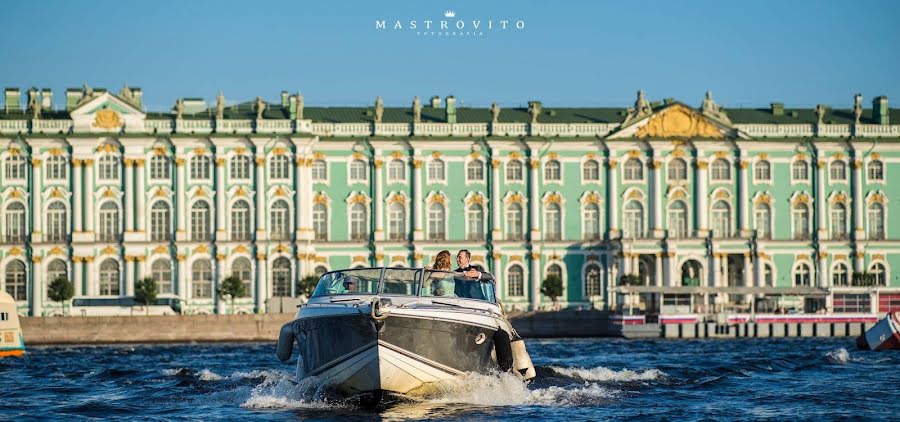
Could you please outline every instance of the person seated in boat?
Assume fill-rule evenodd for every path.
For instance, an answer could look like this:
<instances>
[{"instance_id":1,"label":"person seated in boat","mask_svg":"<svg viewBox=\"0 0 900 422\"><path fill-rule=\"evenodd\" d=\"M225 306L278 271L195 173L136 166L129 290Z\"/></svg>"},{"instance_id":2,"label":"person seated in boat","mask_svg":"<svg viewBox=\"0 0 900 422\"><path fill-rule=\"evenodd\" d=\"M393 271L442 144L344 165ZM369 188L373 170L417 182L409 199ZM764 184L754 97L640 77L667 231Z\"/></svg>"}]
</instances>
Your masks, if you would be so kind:
<instances>
[{"instance_id":1,"label":"person seated in boat","mask_svg":"<svg viewBox=\"0 0 900 422\"><path fill-rule=\"evenodd\" d=\"M494 277L480 266L471 264L471 255L470 251L463 249L458 252L456 259L458 267L454 272L461 273L465 278L456 280L455 287L455 293L457 297L485 300L484 294L481 284L483 282L494 282Z\"/></svg>"},{"instance_id":2,"label":"person seated in boat","mask_svg":"<svg viewBox=\"0 0 900 422\"><path fill-rule=\"evenodd\" d=\"M447 250L442 250L437 254L434 264L429 268L433 271L450 271L451 266L450 259L450 252ZM446 292L441 281L442 277L440 275L431 276L431 296L444 296Z\"/></svg>"},{"instance_id":3,"label":"person seated in boat","mask_svg":"<svg viewBox=\"0 0 900 422\"><path fill-rule=\"evenodd\" d=\"M356 276L349 275L345 275L343 283L343 286L345 290L345 293L354 293L358 292L359 285L359 281Z\"/></svg>"}]
</instances>

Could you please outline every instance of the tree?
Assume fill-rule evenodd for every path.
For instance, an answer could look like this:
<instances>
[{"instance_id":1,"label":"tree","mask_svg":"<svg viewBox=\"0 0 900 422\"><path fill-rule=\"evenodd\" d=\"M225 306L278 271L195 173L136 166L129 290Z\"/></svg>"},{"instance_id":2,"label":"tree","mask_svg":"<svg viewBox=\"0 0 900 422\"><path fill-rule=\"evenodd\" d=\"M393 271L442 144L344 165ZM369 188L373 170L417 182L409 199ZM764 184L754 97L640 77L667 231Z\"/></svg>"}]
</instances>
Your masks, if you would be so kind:
<instances>
[{"instance_id":1,"label":"tree","mask_svg":"<svg viewBox=\"0 0 900 422\"><path fill-rule=\"evenodd\" d=\"M315 275L307 275L302 278L298 283L297 289L297 293L300 294L305 295L307 298L311 296L319 280L319 276Z\"/></svg>"},{"instance_id":2,"label":"tree","mask_svg":"<svg viewBox=\"0 0 900 422\"><path fill-rule=\"evenodd\" d=\"M135 285L135 301L145 306L145 308L148 316L149 314L149 306L155 302L158 292L158 288L155 280L150 277L146 277L139 280Z\"/></svg>"},{"instance_id":3,"label":"tree","mask_svg":"<svg viewBox=\"0 0 900 422\"><path fill-rule=\"evenodd\" d=\"M50 285L48 287L48 296L50 300L59 302L65 315L65 306L64 302L70 300L74 295L74 286L72 282L64 276L60 276L51 281Z\"/></svg>"},{"instance_id":4,"label":"tree","mask_svg":"<svg viewBox=\"0 0 900 422\"><path fill-rule=\"evenodd\" d=\"M219 293L220 297L228 297L231 305L231 314L234 314L234 302L237 297L245 296L246 292L245 285L241 279L234 275L232 275L224 279L219 289Z\"/></svg>"},{"instance_id":5,"label":"tree","mask_svg":"<svg viewBox=\"0 0 900 422\"><path fill-rule=\"evenodd\" d=\"M561 276L554 274L547 276L544 280L541 287L540 292L544 295L550 298L554 305L554 309L558 309L558 298L563 295L563 286Z\"/></svg>"},{"instance_id":6,"label":"tree","mask_svg":"<svg viewBox=\"0 0 900 422\"><path fill-rule=\"evenodd\" d=\"M638 286L642 284L642 280L639 274L625 274L620 279L620 285L625 286Z\"/></svg>"}]
</instances>

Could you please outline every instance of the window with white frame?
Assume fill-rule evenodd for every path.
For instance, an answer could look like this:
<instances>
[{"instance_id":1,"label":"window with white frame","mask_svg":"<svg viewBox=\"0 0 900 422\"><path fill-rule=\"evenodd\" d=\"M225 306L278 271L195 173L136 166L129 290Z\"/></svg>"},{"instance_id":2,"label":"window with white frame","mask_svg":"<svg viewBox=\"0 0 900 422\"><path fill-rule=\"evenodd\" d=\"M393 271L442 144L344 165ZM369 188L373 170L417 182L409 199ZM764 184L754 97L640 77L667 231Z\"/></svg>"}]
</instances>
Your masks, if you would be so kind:
<instances>
[{"instance_id":1,"label":"window with white frame","mask_svg":"<svg viewBox=\"0 0 900 422\"><path fill-rule=\"evenodd\" d=\"M395 158L390 161L388 165L388 179L394 181L401 181L401 182L406 180L406 163L402 160Z\"/></svg>"},{"instance_id":2,"label":"window with white frame","mask_svg":"<svg viewBox=\"0 0 900 422\"><path fill-rule=\"evenodd\" d=\"M350 181L358 183L365 183L368 179L368 167L365 161L358 159L354 159L350 164Z\"/></svg>"},{"instance_id":3,"label":"window with white frame","mask_svg":"<svg viewBox=\"0 0 900 422\"><path fill-rule=\"evenodd\" d=\"M435 202L428 206L428 240L446 240L446 234L445 227L446 220L445 209L442 204Z\"/></svg>"},{"instance_id":4,"label":"window with white frame","mask_svg":"<svg viewBox=\"0 0 900 422\"><path fill-rule=\"evenodd\" d=\"M231 211L231 240L240 241L245 241L250 240L251 236L250 206L248 202L243 200L238 200L232 204Z\"/></svg>"},{"instance_id":5,"label":"window with white frame","mask_svg":"<svg viewBox=\"0 0 900 422\"><path fill-rule=\"evenodd\" d=\"M435 182L442 182L446 180L445 171L445 165L443 160L439 159L434 159L429 161L427 167L428 181L432 183Z\"/></svg>"},{"instance_id":6,"label":"window with white frame","mask_svg":"<svg viewBox=\"0 0 900 422\"><path fill-rule=\"evenodd\" d=\"M118 205L112 201L106 201L100 206L99 215L99 240L102 242L113 242L118 241L120 232L119 211Z\"/></svg>"},{"instance_id":7,"label":"window with white frame","mask_svg":"<svg viewBox=\"0 0 900 422\"><path fill-rule=\"evenodd\" d=\"M551 182L556 182L561 180L561 165L559 161L555 160L550 160L545 164L544 171L544 180Z\"/></svg>"},{"instance_id":8,"label":"window with white frame","mask_svg":"<svg viewBox=\"0 0 900 422\"><path fill-rule=\"evenodd\" d=\"M643 224L643 206L638 201L632 200L624 206L624 236L627 238L639 238L644 237Z\"/></svg>"},{"instance_id":9,"label":"window with white frame","mask_svg":"<svg viewBox=\"0 0 900 422\"><path fill-rule=\"evenodd\" d=\"M289 157L286 155L275 155L270 161L269 175L270 179L281 180L285 180L290 178L290 166Z\"/></svg>"},{"instance_id":10,"label":"window with white frame","mask_svg":"<svg viewBox=\"0 0 900 422\"><path fill-rule=\"evenodd\" d=\"M598 160L589 159L584 162L582 168L582 178L584 182L598 182L600 179L600 168Z\"/></svg>"},{"instance_id":11,"label":"window with white frame","mask_svg":"<svg viewBox=\"0 0 900 422\"><path fill-rule=\"evenodd\" d=\"M830 180L838 182L843 182L847 180L847 176L846 165L843 161L835 161L830 164Z\"/></svg>"},{"instance_id":12,"label":"window with white frame","mask_svg":"<svg viewBox=\"0 0 900 422\"><path fill-rule=\"evenodd\" d=\"M466 211L466 239L472 241L483 241L485 238L484 223L484 208L479 204L471 204Z\"/></svg>"},{"instance_id":13,"label":"window with white frame","mask_svg":"<svg viewBox=\"0 0 900 422\"><path fill-rule=\"evenodd\" d=\"M317 159L313 161L311 169L312 179L319 182L326 181L328 177L327 174L327 164L325 160Z\"/></svg>"},{"instance_id":14,"label":"window with white frame","mask_svg":"<svg viewBox=\"0 0 900 422\"><path fill-rule=\"evenodd\" d=\"M585 289L585 297L601 296L601 276L600 267L595 264L589 264L585 269L584 277Z\"/></svg>"},{"instance_id":15,"label":"window with white frame","mask_svg":"<svg viewBox=\"0 0 900 422\"><path fill-rule=\"evenodd\" d=\"M25 159L21 154L17 153L8 156L5 161L5 179L10 180L24 180L26 176L26 164Z\"/></svg>"},{"instance_id":16,"label":"window with white frame","mask_svg":"<svg viewBox=\"0 0 900 422\"><path fill-rule=\"evenodd\" d=\"M26 279L25 264L19 260L12 260L6 265L5 280L5 291L17 301L24 301L28 300L27 284Z\"/></svg>"},{"instance_id":17,"label":"window with white frame","mask_svg":"<svg viewBox=\"0 0 900 422\"><path fill-rule=\"evenodd\" d=\"M869 269L869 273L873 275L875 279L876 286L886 286L887 276L886 270L884 265L880 262L876 262L871 265Z\"/></svg>"},{"instance_id":18,"label":"window with white frame","mask_svg":"<svg viewBox=\"0 0 900 422\"><path fill-rule=\"evenodd\" d=\"M151 269L151 277L157 286L159 294L173 294L173 273L171 260L164 257L153 262Z\"/></svg>"},{"instance_id":19,"label":"window with white frame","mask_svg":"<svg viewBox=\"0 0 900 422\"><path fill-rule=\"evenodd\" d=\"M208 259L199 259L192 264L191 273L192 297L198 299L208 299L212 298L212 273L211 264Z\"/></svg>"},{"instance_id":20,"label":"window with white frame","mask_svg":"<svg viewBox=\"0 0 900 422\"><path fill-rule=\"evenodd\" d=\"M4 237L6 242L24 242L26 235L26 210L24 205L19 202L11 202L6 208L4 215L5 220L4 231Z\"/></svg>"},{"instance_id":21,"label":"window with white frame","mask_svg":"<svg viewBox=\"0 0 900 422\"><path fill-rule=\"evenodd\" d=\"M771 229L771 210L769 205L765 203L758 203L754 209L754 218L757 237L763 239L771 239L772 232Z\"/></svg>"},{"instance_id":22,"label":"window with white frame","mask_svg":"<svg viewBox=\"0 0 900 422\"><path fill-rule=\"evenodd\" d=\"M395 202L396 203L391 204L388 211L388 234L389 240L398 241L407 240L406 210L403 204Z\"/></svg>"},{"instance_id":23,"label":"window with white frame","mask_svg":"<svg viewBox=\"0 0 900 422\"><path fill-rule=\"evenodd\" d=\"M237 180L249 180L251 176L251 160L249 156L243 155L236 155L230 159L230 163L229 163L231 178Z\"/></svg>"},{"instance_id":24,"label":"window with white frame","mask_svg":"<svg viewBox=\"0 0 900 422\"><path fill-rule=\"evenodd\" d=\"M868 233L867 238L873 240L885 240L884 206L879 203L870 203L867 212Z\"/></svg>"},{"instance_id":25,"label":"window with white frame","mask_svg":"<svg viewBox=\"0 0 900 422\"><path fill-rule=\"evenodd\" d=\"M350 239L356 241L363 241L367 240L369 234L367 220L367 210L364 204L356 203L351 206L350 213Z\"/></svg>"},{"instance_id":26,"label":"window with white frame","mask_svg":"<svg viewBox=\"0 0 900 422\"><path fill-rule=\"evenodd\" d=\"M55 280L60 278L68 280L67 271L67 265L63 260L59 259L55 259L48 264L46 282L47 280L48 286Z\"/></svg>"},{"instance_id":27,"label":"window with white frame","mask_svg":"<svg viewBox=\"0 0 900 422\"><path fill-rule=\"evenodd\" d=\"M549 203L545 205L544 214L544 232L545 240L561 240L562 235L561 212L560 206L555 203Z\"/></svg>"},{"instance_id":28,"label":"window with white frame","mask_svg":"<svg viewBox=\"0 0 900 422\"><path fill-rule=\"evenodd\" d=\"M101 263L100 267L99 294L105 296L116 296L120 295L120 273L118 261L110 258Z\"/></svg>"},{"instance_id":29,"label":"window with white frame","mask_svg":"<svg viewBox=\"0 0 900 422\"><path fill-rule=\"evenodd\" d=\"M481 160L473 159L467 163L466 169L467 181L484 181L484 164Z\"/></svg>"},{"instance_id":30,"label":"window with white frame","mask_svg":"<svg viewBox=\"0 0 900 422\"><path fill-rule=\"evenodd\" d=\"M510 160L506 165L506 180L509 182L519 182L523 181L523 163L519 160Z\"/></svg>"},{"instance_id":31,"label":"window with white frame","mask_svg":"<svg viewBox=\"0 0 900 422\"><path fill-rule=\"evenodd\" d=\"M846 266L842 263L838 263L833 267L832 272L832 286L848 286L848 271Z\"/></svg>"},{"instance_id":32,"label":"window with white frame","mask_svg":"<svg viewBox=\"0 0 900 422\"><path fill-rule=\"evenodd\" d=\"M686 161L680 158L675 158L668 163L668 180L673 182L677 182L686 181L688 176L687 173L687 165Z\"/></svg>"},{"instance_id":33,"label":"window with white frame","mask_svg":"<svg viewBox=\"0 0 900 422\"><path fill-rule=\"evenodd\" d=\"M884 172L883 163L879 160L873 160L868 163L867 168L867 175L869 181L884 181Z\"/></svg>"},{"instance_id":34,"label":"window with white frame","mask_svg":"<svg viewBox=\"0 0 900 422\"><path fill-rule=\"evenodd\" d=\"M730 163L726 159L721 158L714 160L711 166L711 179L718 182L731 180L731 174Z\"/></svg>"},{"instance_id":35,"label":"window with white frame","mask_svg":"<svg viewBox=\"0 0 900 422\"><path fill-rule=\"evenodd\" d=\"M151 158L150 163L150 176L151 180L166 180L171 178L170 162L169 157L162 155L158 155Z\"/></svg>"},{"instance_id":36,"label":"window with white frame","mask_svg":"<svg viewBox=\"0 0 900 422\"><path fill-rule=\"evenodd\" d=\"M152 205L151 210L150 226L151 230L151 241L167 241L171 240L171 223L170 208L166 202L158 201Z\"/></svg>"},{"instance_id":37,"label":"window with white frame","mask_svg":"<svg viewBox=\"0 0 900 422\"><path fill-rule=\"evenodd\" d=\"M210 206L208 202L201 200L194 203L191 208L190 217L190 227L191 239L194 241L209 241L211 238L211 217Z\"/></svg>"},{"instance_id":38,"label":"window with white frame","mask_svg":"<svg viewBox=\"0 0 900 422\"><path fill-rule=\"evenodd\" d=\"M47 236L46 240L50 242L65 242L68 231L68 226L67 211L65 205L60 201L55 201L49 205L47 211Z\"/></svg>"},{"instance_id":39,"label":"window with white frame","mask_svg":"<svg viewBox=\"0 0 900 422\"><path fill-rule=\"evenodd\" d=\"M810 238L809 217L809 207L805 204L799 203L794 205L792 210L793 230L793 239L798 240L807 240Z\"/></svg>"},{"instance_id":40,"label":"window with white frame","mask_svg":"<svg viewBox=\"0 0 900 422\"><path fill-rule=\"evenodd\" d=\"M551 264L547 269L546 273L548 277L554 276L560 278L558 279L563 280L563 276L561 267L559 265L555 264Z\"/></svg>"},{"instance_id":41,"label":"window with white frame","mask_svg":"<svg viewBox=\"0 0 900 422\"><path fill-rule=\"evenodd\" d=\"M793 181L801 181L805 182L809 180L809 166L806 162L801 160L793 161L792 168L792 177Z\"/></svg>"},{"instance_id":42,"label":"window with white frame","mask_svg":"<svg viewBox=\"0 0 900 422\"><path fill-rule=\"evenodd\" d=\"M324 241L328 239L327 210L327 205L321 204L314 205L312 214L313 220L313 227L315 240Z\"/></svg>"},{"instance_id":43,"label":"window with white frame","mask_svg":"<svg viewBox=\"0 0 900 422\"><path fill-rule=\"evenodd\" d=\"M507 272L507 276L508 296L518 297L520 296L524 296L524 269L519 265L514 263Z\"/></svg>"},{"instance_id":44,"label":"window with white frame","mask_svg":"<svg viewBox=\"0 0 900 422\"><path fill-rule=\"evenodd\" d=\"M290 240L290 212L288 203L283 200L278 200L273 203L270 212L270 224L273 240Z\"/></svg>"},{"instance_id":45,"label":"window with white frame","mask_svg":"<svg viewBox=\"0 0 900 422\"><path fill-rule=\"evenodd\" d=\"M238 257L233 262L231 266L231 275L241 280L244 285L244 294L240 297L250 297L252 294L252 269L250 260L244 257Z\"/></svg>"},{"instance_id":46,"label":"window with white frame","mask_svg":"<svg viewBox=\"0 0 900 422\"><path fill-rule=\"evenodd\" d=\"M800 263L796 268L794 272L794 287L807 286L811 286L811 280L812 276L809 265L805 263Z\"/></svg>"},{"instance_id":47,"label":"window with white frame","mask_svg":"<svg viewBox=\"0 0 900 422\"><path fill-rule=\"evenodd\" d=\"M48 180L65 180L66 176L66 159L62 156L50 156L47 160L45 166L45 175Z\"/></svg>"},{"instance_id":48,"label":"window with white frame","mask_svg":"<svg viewBox=\"0 0 900 422\"><path fill-rule=\"evenodd\" d=\"M758 181L771 181L771 165L768 161L764 160L760 160L754 164L755 179Z\"/></svg>"},{"instance_id":49,"label":"window with white frame","mask_svg":"<svg viewBox=\"0 0 900 422\"><path fill-rule=\"evenodd\" d=\"M115 180L119 179L119 161L118 157L111 155L103 155L98 161L98 172L97 176L99 180Z\"/></svg>"},{"instance_id":50,"label":"window with white frame","mask_svg":"<svg viewBox=\"0 0 900 422\"><path fill-rule=\"evenodd\" d=\"M712 208L712 217L713 233L714 237L731 237L731 229L730 206L724 201L720 200L715 203Z\"/></svg>"},{"instance_id":51,"label":"window with white frame","mask_svg":"<svg viewBox=\"0 0 900 422\"><path fill-rule=\"evenodd\" d=\"M678 239L685 238L688 236L687 227L687 207L684 201L676 200L669 205L668 216L668 236Z\"/></svg>"},{"instance_id":52,"label":"window with white frame","mask_svg":"<svg viewBox=\"0 0 900 422\"><path fill-rule=\"evenodd\" d=\"M278 257L273 263L272 272L273 296L280 297L289 297L291 292L290 291L291 270L290 261L284 257Z\"/></svg>"},{"instance_id":53,"label":"window with white frame","mask_svg":"<svg viewBox=\"0 0 900 422\"><path fill-rule=\"evenodd\" d=\"M517 203L512 203L507 206L506 211L506 231L505 235L507 240L524 240L523 227L523 211L521 206Z\"/></svg>"},{"instance_id":54,"label":"window with white frame","mask_svg":"<svg viewBox=\"0 0 900 422\"><path fill-rule=\"evenodd\" d=\"M190 174L191 180L209 180L211 176L210 167L211 162L209 157L204 155L192 157L190 161Z\"/></svg>"},{"instance_id":55,"label":"window with white frame","mask_svg":"<svg viewBox=\"0 0 900 422\"><path fill-rule=\"evenodd\" d=\"M831 210L831 235L832 239L839 240L847 239L848 235L847 226L847 210L845 204L837 202L837 203L832 204Z\"/></svg>"},{"instance_id":56,"label":"window with white frame","mask_svg":"<svg viewBox=\"0 0 900 422\"><path fill-rule=\"evenodd\" d=\"M583 209L583 221L584 227L583 240L600 240L600 224L601 218L600 207L595 203L587 203Z\"/></svg>"},{"instance_id":57,"label":"window with white frame","mask_svg":"<svg viewBox=\"0 0 900 422\"><path fill-rule=\"evenodd\" d=\"M635 158L632 158L625 162L624 169L624 181L643 181L643 163L639 160Z\"/></svg>"}]
</instances>

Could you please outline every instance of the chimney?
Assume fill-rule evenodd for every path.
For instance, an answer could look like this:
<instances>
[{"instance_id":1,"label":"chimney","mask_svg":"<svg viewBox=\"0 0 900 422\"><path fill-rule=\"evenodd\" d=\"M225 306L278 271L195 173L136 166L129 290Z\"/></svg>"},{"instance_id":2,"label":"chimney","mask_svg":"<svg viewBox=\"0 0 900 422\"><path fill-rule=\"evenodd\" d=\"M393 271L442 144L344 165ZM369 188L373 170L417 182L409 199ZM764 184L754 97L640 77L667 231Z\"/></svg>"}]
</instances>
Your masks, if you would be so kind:
<instances>
[{"instance_id":1,"label":"chimney","mask_svg":"<svg viewBox=\"0 0 900 422\"><path fill-rule=\"evenodd\" d=\"M47 111L52 110L53 105L52 102L52 89L44 88L41 93L41 107L43 111Z\"/></svg>"},{"instance_id":2,"label":"chimney","mask_svg":"<svg viewBox=\"0 0 900 422\"><path fill-rule=\"evenodd\" d=\"M81 99L83 94L82 89L78 88L68 88L66 91L66 111L71 111L75 108L77 104Z\"/></svg>"},{"instance_id":3,"label":"chimney","mask_svg":"<svg viewBox=\"0 0 900 422\"><path fill-rule=\"evenodd\" d=\"M430 104L431 108L433 108L437 109L441 108L441 100L439 96L432 96L430 100Z\"/></svg>"},{"instance_id":4,"label":"chimney","mask_svg":"<svg viewBox=\"0 0 900 422\"><path fill-rule=\"evenodd\" d=\"M133 104L136 108L141 109L142 109L142 92L141 88L131 88L131 91L133 99Z\"/></svg>"},{"instance_id":5,"label":"chimney","mask_svg":"<svg viewBox=\"0 0 900 422\"><path fill-rule=\"evenodd\" d=\"M770 103L771 108L771 112L773 116L784 116L784 104L782 103Z\"/></svg>"},{"instance_id":6,"label":"chimney","mask_svg":"<svg viewBox=\"0 0 900 422\"><path fill-rule=\"evenodd\" d=\"M282 108L287 108L289 105L289 95L287 91L282 91L281 94L281 104Z\"/></svg>"},{"instance_id":7,"label":"chimney","mask_svg":"<svg viewBox=\"0 0 900 422\"><path fill-rule=\"evenodd\" d=\"M7 112L20 111L20 92L19 88L5 88L5 109Z\"/></svg>"},{"instance_id":8,"label":"chimney","mask_svg":"<svg viewBox=\"0 0 900 422\"><path fill-rule=\"evenodd\" d=\"M289 118L294 121L297 117L297 96L295 95L290 95L288 99L289 107L288 105L289 111Z\"/></svg>"},{"instance_id":9,"label":"chimney","mask_svg":"<svg viewBox=\"0 0 900 422\"><path fill-rule=\"evenodd\" d=\"M890 125L889 118L888 98L885 96L878 96L873 101L873 118L877 124L882 125Z\"/></svg>"},{"instance_id":10,"label":"chimney","mask_svg":"<svg viewBox=\"0 0 900 422\"><path fill-rule=\"evenodd\" d=\"M451 123L455 124L457 122L457 118L455 104L455 99L452 95L445 98L445 102L446 106L446 119L447 123Z\"/></svg>"}]
</instances>

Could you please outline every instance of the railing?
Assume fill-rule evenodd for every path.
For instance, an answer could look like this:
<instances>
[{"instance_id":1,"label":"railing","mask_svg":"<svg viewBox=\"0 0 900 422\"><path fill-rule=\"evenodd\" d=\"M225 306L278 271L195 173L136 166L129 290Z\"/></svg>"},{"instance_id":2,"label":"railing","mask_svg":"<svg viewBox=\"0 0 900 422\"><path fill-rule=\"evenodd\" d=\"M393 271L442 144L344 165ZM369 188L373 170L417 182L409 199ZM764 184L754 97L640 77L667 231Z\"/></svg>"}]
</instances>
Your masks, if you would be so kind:
<instances>
[{"instance_id":1,"label":"railing","mask_svg":"<svg viewBox=\"0 0 900 422\"><path fill-rule=\"evenodd\" d=\"M258 120L256 123L256 133L275 133L284 134L293 132L293 120L279 119L277 120Z\"/></svg>"},{"instance_id":2,"label":"railing","mask_svg":"<svg viewBox=\"0 0 900 422\"><path fill-rule=\"evenodd\" d=\"M900 125L885 125L865 124L861 124L856 127L856 136L871 137L884 137L888 136L893 137L900 136Z\"/></svg>"},{"instance_id":3,"label":"railing","mask_svg":"<svg viewBox=\"0 0 900 422\"><path fill-rule=\"evenodd\" d=\"M150 133L156 132L161 133L170 133L174 131L174 122L170 119L165 119L163 120L144 120L144 126L145 130Z\"/></svg>"},{"instance_id":4,"label":"railing","mask_svg":"<svg viewBox=\"0 0 900 422\"><path fill-rule=\"evenodd\" d=\"M735 127L753 137L806 137L814 135L814 124L736 124Z\"/></svg>"},{"instance_id":5,"label":"railing","mask_svg":"<svg viewBox=\"0 0 900 422\"><path fill-rule=\"evenodd\" d=\"M73 120L34 120L32 123L32 133L68 133L73 127Z\"/></svg>"}]
</instances>

